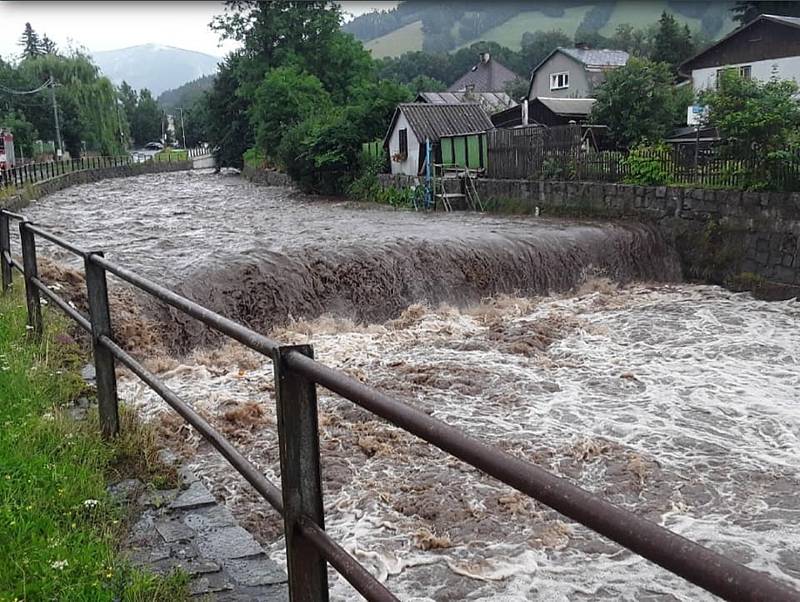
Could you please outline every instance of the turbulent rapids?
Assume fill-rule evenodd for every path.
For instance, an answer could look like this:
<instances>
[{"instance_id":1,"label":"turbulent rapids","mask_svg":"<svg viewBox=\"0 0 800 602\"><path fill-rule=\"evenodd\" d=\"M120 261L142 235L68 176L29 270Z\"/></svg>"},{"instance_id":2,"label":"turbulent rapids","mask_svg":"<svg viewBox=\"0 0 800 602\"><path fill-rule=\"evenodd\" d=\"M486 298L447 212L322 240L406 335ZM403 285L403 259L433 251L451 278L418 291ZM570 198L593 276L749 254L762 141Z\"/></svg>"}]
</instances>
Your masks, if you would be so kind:
<instances>
[{"instance_id":1,"label":"turbulent rapids","mask_svg":"<svg viewBox=\"0 0 800 602\"><path fill-rule=\"evenodd\" d=\"M66 190L31 206L25 213L70 239L163 282L202 303L288 343L313 342L317 358L517 456L546 467L619 504L744 563L800 587L800 443L799 308L796 302L767 303L712 287L682 284L675 255L654 229L634 224L575 223L468 215L425 215L350 207L341 203L313 201L285 189L253 187L234 177L194 172L113 180ZM320 392L320 423L327 528L402 599L679 600L711 599L690 585L344 401ZM219 428L273 481L279 469L271 363L232 344L210 344L206 333L150 304L138 311L139 299L118 286L115 294L124 332L168 384ZM121 379L121 397L140 410L262 541L281 557L280 519L224 462L143 385L128 377ZM65 288L79 288L68 257L44 246L58 265L49 271ZM342 580L332 577L339 600L356 596Z\"/></svg>"},{"instance_id":2,"label":"turbulent rapids","mask_svg":"<svg viewBox=\"0 0 800 602\"><path fill-rule=\"evenodd\" d=\"M245 184L237 177L191 172L107 181L66 191L30 208L31 217L90 248L103 249L108 257L166 283L189 298L258 330L268 330L291 316L308 318L328 313L371 322L391 318L414 302L449 302L461 307L497 293L543 293L569 290L591 274L602 274L621 282L642 279L676 280L680 276L675 256L654 229L639 224L604 225L449 214L428 216L414 213L355 209L303 198L284 188L263 189ZM203 341L206 333L195 322L173 315L158 321L169 326L169 341L181 352ZM56 260L72 260L65 254Z\"/></svg>"}]
</instances>

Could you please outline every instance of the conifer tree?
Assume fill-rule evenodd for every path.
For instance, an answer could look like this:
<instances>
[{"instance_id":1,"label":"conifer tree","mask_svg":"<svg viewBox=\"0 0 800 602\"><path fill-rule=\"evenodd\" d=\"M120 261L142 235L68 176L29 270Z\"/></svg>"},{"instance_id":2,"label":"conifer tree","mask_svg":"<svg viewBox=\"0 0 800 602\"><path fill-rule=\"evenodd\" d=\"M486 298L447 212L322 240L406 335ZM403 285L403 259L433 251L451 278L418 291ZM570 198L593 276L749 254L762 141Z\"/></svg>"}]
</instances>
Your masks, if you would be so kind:
<instances>
[{"instance_id":1,"label":"conifer tree","mask_svg":"<svg viewBox=\"0 0 800 602\"><path fill-rule=\"evenodd\" d=\"M30 58L42 55L42 49L41 42L37 33L33 29L30 23L26 23L19 45L23 47L22 58Z\"/></svg>"}]
</instances>

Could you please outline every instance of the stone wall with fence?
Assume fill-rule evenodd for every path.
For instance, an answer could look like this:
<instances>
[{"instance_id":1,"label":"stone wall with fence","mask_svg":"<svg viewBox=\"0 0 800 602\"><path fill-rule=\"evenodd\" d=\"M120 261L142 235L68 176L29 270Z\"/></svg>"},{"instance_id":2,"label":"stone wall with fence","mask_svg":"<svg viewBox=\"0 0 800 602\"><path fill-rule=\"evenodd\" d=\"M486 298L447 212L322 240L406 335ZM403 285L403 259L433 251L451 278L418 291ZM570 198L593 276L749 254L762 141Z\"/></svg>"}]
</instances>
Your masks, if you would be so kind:
<instances>
[{"instance_id":1,"label":"stone wall with fence","mask_svg":"<svg viewBox=\"0 0 800 602\"><path fill-rule=\"evenodd\" d=\"M685 276L726 285L734 289L748 289L768 298L788 298L800 295L800 193L763 192L658 186L640 186L591 182L567 182L528 180L479 179L474 182L486 211L558 217L629 219L655 221L673 238L682 260Z\"/></svg>"}]
</instances>

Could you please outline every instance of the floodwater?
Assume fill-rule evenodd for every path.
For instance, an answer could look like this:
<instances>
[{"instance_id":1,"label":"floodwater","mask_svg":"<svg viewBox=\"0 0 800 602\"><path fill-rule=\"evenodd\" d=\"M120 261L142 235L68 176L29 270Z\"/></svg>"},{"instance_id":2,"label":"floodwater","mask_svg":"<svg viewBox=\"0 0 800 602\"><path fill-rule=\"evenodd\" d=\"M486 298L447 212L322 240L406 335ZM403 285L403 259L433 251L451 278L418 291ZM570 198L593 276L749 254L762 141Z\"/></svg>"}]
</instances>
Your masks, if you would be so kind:
<instances>
[{"instance_id":1,"label":"floodwater","mask_svg":"<svg viewBox=\"0 0 800 602\"><path fill-rule=\"evenodd\" d=\"M519 457L532 461L668 528L800 588L800 372L800 306L794 301L768 303L717 288L679 283L675 256L654 232L642 226L554 222L469 215L426 215L361 209L305 199L281 188L256 188L232 177L200 172L113 180L62 191L29 208L27 214L89 247L107 249L107 255L289 343L313 342L317 358ZM711 596L342 400L320 391L321 446L327 530L403 600L705 600ZM279 474L271 363L233 344L204 345L204 335L184 324L169 326L185 355L160 352L147 360L166 382L223 432L274 482ZM120 380L121 396L150 420L255 534L281 559L280 519L232 470L153 394L133 378ZM357 597L345 582L332 575L336 599Z\"/></svg>"}]
</instances>

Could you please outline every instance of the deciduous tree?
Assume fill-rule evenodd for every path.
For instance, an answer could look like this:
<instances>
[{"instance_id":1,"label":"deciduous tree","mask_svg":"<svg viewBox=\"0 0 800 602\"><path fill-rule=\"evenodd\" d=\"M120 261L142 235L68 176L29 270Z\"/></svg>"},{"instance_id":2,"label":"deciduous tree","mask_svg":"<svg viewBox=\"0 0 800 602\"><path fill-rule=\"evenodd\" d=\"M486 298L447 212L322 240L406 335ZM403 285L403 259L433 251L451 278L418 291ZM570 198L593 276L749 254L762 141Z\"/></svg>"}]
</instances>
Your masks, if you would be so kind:
<instances>
[{"instance_id":1,"label":"deciduous tree","mask_svg":"<svg viewBox=\"0 0 800 602\"><path fill-rule=\"evenodd\" d=\"M667 65L632 56L625 66L610 71L597 93L597 99L591 114L593 123L608 125L610 138L621 147L630 147L645 140L656 142L662 139L671 128L681 123L692 93L684 88L673 87L673 77Z\"/></svg>"},{"instance_id":2,"label":"deciduous tree","mask_svg":"<svg viewBox=\"0 0 800 602\"><path fill-rule=\"evenodd\" d=\"M800 148L800 104L797 99L799 88L795 81L774 78L764 82L741 77L734 69L721 74L718 89L709 90L701 94L700 102L708 107L708 122L719 129L723 137L738 141L745 147L758 149L766 155L787 150Z\"/></svg>"}]
</instances>

